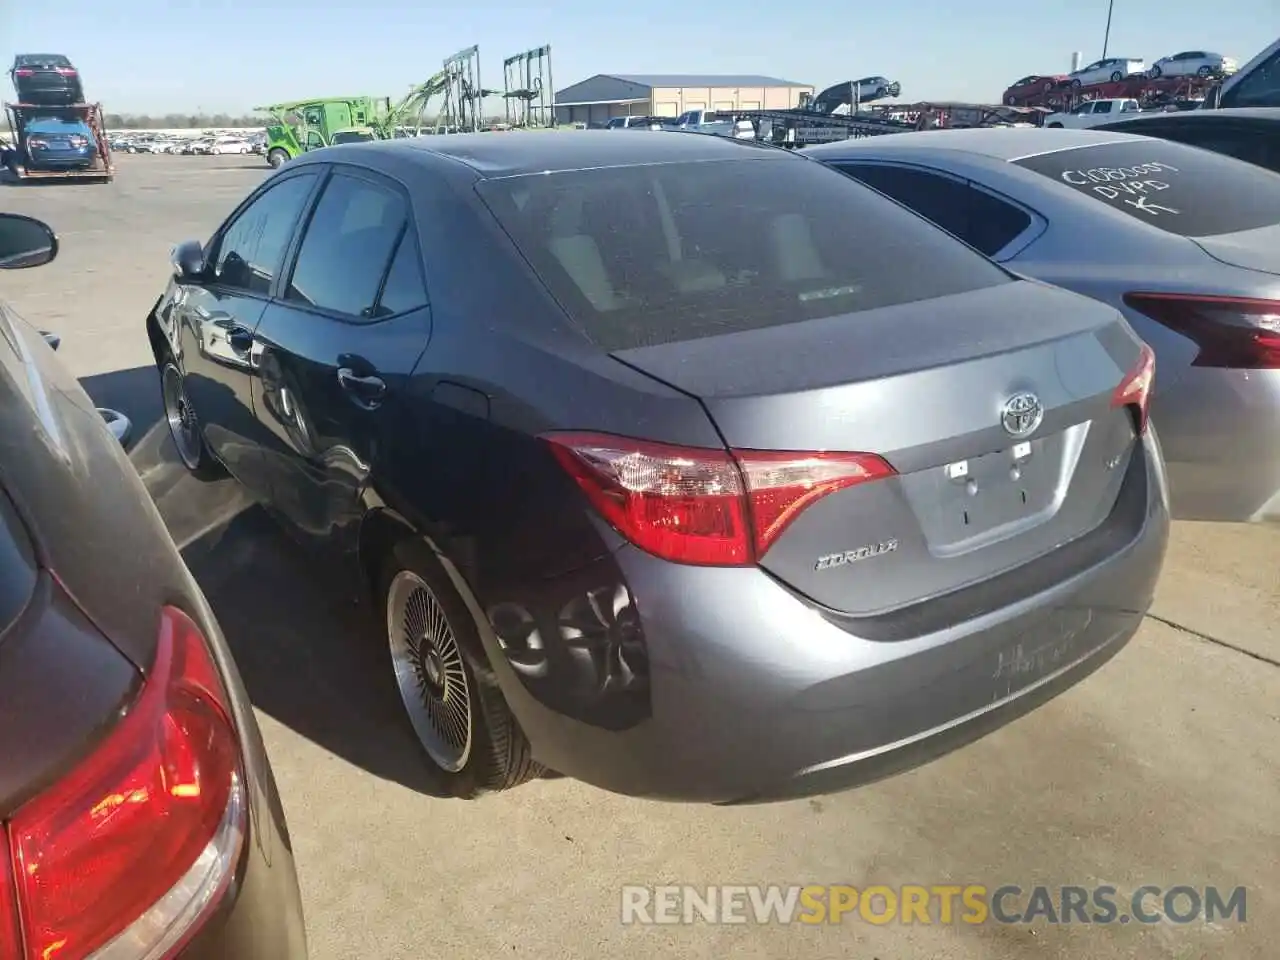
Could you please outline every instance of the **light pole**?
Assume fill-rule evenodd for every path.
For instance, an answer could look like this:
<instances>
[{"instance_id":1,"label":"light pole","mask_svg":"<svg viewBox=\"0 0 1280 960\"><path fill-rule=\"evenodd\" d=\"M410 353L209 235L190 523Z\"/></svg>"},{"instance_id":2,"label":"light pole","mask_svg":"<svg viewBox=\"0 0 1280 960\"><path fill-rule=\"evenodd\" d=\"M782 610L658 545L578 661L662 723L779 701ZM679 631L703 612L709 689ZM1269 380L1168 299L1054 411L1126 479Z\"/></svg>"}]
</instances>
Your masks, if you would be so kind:
<instances>
[{"instance_id":1,"label":"light pole","mask_svg":"<svg viewBox=\"0 0 1280 960\"><path fill-rule=\"evenodd\" d=\"M1109 37L1112 19L1112 15L1114 6L1114 0L1109 0L1108 5L1108 10L1102 55L1103 60L1107 57L1107 53L1109 42Z\"/></svg>"}]
</instances>

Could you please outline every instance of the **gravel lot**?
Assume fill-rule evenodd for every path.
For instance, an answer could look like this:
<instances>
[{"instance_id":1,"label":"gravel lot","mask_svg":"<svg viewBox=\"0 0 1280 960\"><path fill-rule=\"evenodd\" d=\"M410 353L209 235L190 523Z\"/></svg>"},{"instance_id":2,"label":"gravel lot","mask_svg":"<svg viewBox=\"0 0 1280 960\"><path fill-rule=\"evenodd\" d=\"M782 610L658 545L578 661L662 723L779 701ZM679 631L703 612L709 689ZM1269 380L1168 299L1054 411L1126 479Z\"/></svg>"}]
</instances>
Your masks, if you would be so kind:
<instances>
[{"instance_id":1,"label":"gravel lot","mask_svg":"<svg viewBox=\"0 0 1280 960\"><path fill-rule=\"evenodd\" d=\"M937 960L941 958L1275 958L1280 925L1280 528L1177 524L1155 612L1131 646L1097 675L1028 718L931 766L858 792L775 806L728 810L661 805L615 797L566 780L548 780L474 803L437 798L401 722L390 682L374 669L376 641L355 611L331 609L291 547L229 484L199 485L179 469L159 423L159 400L142 320L166 279L168 250L178 239L207 237L222 217L267 171L258 157L120 157L118 179L111 185L0 186L2 208L46 218L60 232L63 253L50 267L0 277L0 294L35 324L62 334L62 355L98 401L134 416L141 437L133 456L223 621L258 709L293 831L314 958L415 958L428 951L453 958L508 956L849 960ZM1247 924L1060 926L873 925L852 917L840 926L622 926L619 888L625 884L746 884L783 883L1053 885L1248 887Z\"/></svg>"}]
</instances>

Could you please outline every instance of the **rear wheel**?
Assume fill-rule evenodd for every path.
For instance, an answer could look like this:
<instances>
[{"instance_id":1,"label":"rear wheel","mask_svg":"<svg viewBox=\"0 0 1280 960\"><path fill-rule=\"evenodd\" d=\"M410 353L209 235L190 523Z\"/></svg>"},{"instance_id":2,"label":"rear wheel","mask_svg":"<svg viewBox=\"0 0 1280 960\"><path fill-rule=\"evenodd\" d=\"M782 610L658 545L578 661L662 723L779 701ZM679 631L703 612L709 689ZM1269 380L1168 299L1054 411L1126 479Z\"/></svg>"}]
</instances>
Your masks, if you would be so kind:
<instances>
[{"instance_id":1,"label":"rear wheel","mask_svg":"<svg viewBox=\"0 0 1280 960\"><path fill-rule=\"evenodd\" d=\"M1111 80L1114 82L1118 82L1123 79L1123 74L1119 71L1114 71L1111 75Z\"/></svg>"},{"instance_id":2,"label":"rear wheel","mask_svg":"<svg viewBox=\"0 0 1280 960\"><path fill-rule=\"evenodd\" d=\"M161 369L161 385L165 414L172 440L182 463L191 473L200 479L207 480L217 479L225 474L223 467L210 453L204 440L201 427L185 390L185 377L171 356L164 363Z\"/></svg>"},{"instance_id":3,"label":"rear wheel","mask_svg":"<svg viewBox=\"0 0 1280 960\"><path fill-rule=\"evenodd\" d=\"M269 165L273 168L278 168L284 164L288 159L288 154L284 149L278 148L274 148L268 153L267 158Z\"/></svg>"},{"instance_id":4,"label":"rear wheel","mask_svg":"<svg viewBox=\"0 0 1280 960\"><path fill-rule=\"evenodd\" d=\"M1152 66L1150 73L1152 78L1159 78L1162 73L1162 69L1158 64Z\"/></svg>"},{"instance_id":5,"label":"rear wheel","mask_svg":"<svg viewBox=\"0 0 1280 960\"><path fill-rule=\"evenodd\" d=\"M519 727L483 657L481 643L471 614L428 549L409 540L397 545L385 566L380 584L385 610L385 628L394 678L409 721L430 763L447 778L453 794L469 798L483 792L506 790L542 775L545 769L532 758L529 743Z\"/></svg>"},{"instance_id":6,"label":"rear wheel","mask_svg":"<svg viewBox=\"0 0 1280 960\"><path fill-rule=\"evenodd\" d=\"M1197 73L1200 77L1207 77L1211 75L1213 71L1210 66L1205 65L1198 68Z\"/></svg>"}]
</instances>

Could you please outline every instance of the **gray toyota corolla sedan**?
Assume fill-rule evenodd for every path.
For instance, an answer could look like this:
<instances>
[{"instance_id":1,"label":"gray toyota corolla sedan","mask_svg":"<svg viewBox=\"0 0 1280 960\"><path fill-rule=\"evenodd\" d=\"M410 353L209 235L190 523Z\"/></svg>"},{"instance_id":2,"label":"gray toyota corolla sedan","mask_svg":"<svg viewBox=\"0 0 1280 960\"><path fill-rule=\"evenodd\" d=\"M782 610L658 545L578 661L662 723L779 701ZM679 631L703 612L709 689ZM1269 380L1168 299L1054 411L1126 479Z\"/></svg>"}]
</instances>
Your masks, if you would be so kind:
<instances>
[{"instance_id":1,"label":"gray toyota corolla sedan","mask_svg":"<svg viewBox=\"0 0 1280 960\"><path fill-rule=\"evenodd\" d=\"M1134 634L1151 599L1168 537L1165 481L1157 439L1146 418L1153 357L1113 307L1012 275L909 211L823 165L779 149L675 131L625 137L589 132L415 138L318 150L284 166L238 208L209 243L178 247L173 280L148 321L175 441L186 464L201 476L230 469L319 557L328 548L370 591L403 704L428 758L461 794L513 786L547 767L618 792L669 799L736 803L839 790L918 764L1008 722L1099 667Z\"/></svg>"},{"instance_id":2,"label":"gray toyota corolla sedan","mask_svg":"<svg viewBox=\"0 0 1280 960\"><path fill-rule=\"evenodd\" d=\"M1236 159L1178 143L1114 132L1014 128L934 131L817 146L804 151L896 199L1014 271L1093 297L1122 311L1139 335L1154 349L1160 374L1152 398L1152 418L1159 428L1168 464L1173 515L1182 519L1228 521L1280 520L1280 215L1280 175Z\"/></svg>"}]
</instances>

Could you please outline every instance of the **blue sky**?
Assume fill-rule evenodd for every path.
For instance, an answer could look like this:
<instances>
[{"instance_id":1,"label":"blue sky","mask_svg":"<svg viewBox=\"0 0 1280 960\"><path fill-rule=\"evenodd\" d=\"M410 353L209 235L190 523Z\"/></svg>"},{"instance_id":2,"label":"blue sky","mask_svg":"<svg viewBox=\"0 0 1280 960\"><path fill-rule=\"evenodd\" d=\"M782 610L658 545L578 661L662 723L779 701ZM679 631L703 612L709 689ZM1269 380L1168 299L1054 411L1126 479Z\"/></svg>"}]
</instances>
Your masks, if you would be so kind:
<instances>
[{"instance_id":1,"label":"blue sky","mask_svg":"<svg viewBox=\"0 0 1280 960\"><path fill-rule=\"evenodd\" d=\"M1009 82L1029 73L1066 72L1072 51L1080 50L1087 61L1101 56L1107 0L1039 4L1018 0L917 0L905 3L787 4L722 0L653 0L637 5L566 0L546 6L514 0L478 0L439 7L403 0L58 0L45 4L0 2L0 60L7 69L15 52L62 52L74 59L85 77L88 94L114 113L245 112L257 103L335 94L399 95L437 70L443 58L478 43L485 86L500 87L502 58L545 43L553 45L554 84L558 89L597 73L761 73L821 86L877 73L901 81L904 99L994 100ZM1280 4L1275 0L1233 0L1208 7L1190 0L1116 0L1109 53L1154 59L1184 49L1207 49L1247 60L1280 35Z\"/></svg>"}]
</instances>

